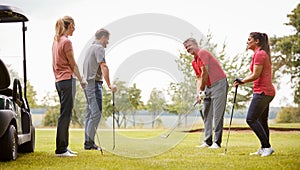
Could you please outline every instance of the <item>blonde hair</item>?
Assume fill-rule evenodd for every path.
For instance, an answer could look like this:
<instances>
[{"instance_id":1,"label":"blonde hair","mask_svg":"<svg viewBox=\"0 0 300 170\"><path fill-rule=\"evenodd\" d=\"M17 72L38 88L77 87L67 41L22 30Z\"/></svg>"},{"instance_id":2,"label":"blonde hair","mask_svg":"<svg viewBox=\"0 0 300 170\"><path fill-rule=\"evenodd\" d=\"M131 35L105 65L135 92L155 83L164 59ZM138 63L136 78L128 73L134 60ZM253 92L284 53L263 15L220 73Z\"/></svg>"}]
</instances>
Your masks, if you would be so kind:
<instances>
[{"instance_id":1,"label":"blonde hair","mask_svg":"<svg viewBox=\"0 0 300 170\"><path fill-rule=\"evenodd\" d=\"M61 36L67 31L69 25L72 23L74 24L74 21L72 17L68 16L64 16L64 17L57 20L55 27L55 33L54 40L57 41L58 41Z\"/></svg>"}]
</instances>

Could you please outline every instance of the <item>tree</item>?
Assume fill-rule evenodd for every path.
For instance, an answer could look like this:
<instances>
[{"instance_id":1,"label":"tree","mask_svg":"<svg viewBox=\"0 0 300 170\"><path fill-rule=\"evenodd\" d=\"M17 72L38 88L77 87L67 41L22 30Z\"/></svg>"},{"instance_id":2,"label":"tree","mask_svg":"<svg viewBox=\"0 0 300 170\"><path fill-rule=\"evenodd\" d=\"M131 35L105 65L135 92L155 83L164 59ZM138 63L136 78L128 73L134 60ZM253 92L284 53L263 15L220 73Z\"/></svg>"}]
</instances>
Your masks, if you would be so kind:
<instances>
[{"instance_id":1,"label":"tree","mask_svg":"<svg viewBox=\"0 0 300 170\"><path fill-rule=\"evenodd\" d=\"M232 90L233 86L232 85L235 78L242 78L246 77L249 73L249 66L251 61L251 57L250 53L246 52L241 54L238 54L232 57L227 56L225 52L226 46L224 42L222 49L219 53L220 54L215 54L215 55L218 59L222 67L226 74L229 85L229 87L227 99L227 103L233 103L234 94L234 90ZM246 104L250 99L253 91L252 89L253 83L248 83L246 84L238 87L239 89L237 95L236 103L236 108L245 108L247 104ZM233 106L227 104L227 112L229 107L231 108Z\"/></svg>"},{"instance_id":2,"label":"tree","mask_svg":"<svg viewBox=\"0 0 300 170\"><path fill-rule=\"evenodd\" d=\"M185 52L186 53L180 53L179 59L176 60L177 66L178 66L178 70L182 72L183 74L183 82L171 83L167 91L170 96L171 96L172 104L167 104L166 106L166 110L170 113L172 113L178 115L178 121L182 120L181 118L182 114L186 114L186 112L191 106L195 99L196 85L196 77L193 72L193 69L191 64L193 57ZM181 123L182 122L178 122L178 127Z\"/></svg>"},{"instance_id":3,"label":"tree","mask_svg":"<svg viewBox=\"0 0 300 170\"><path fill-rule=\"evenodd\" d=\"M171 83L169 88L168 90L168 94L171 96L172 104L167 104L165 110L173 114L178 115L178 121L177 125L180 126L182 118L180 117L184 114L186 114L186 112L191 105L192 102L188 102L194 99L194 96L188 97L185 96L187 96L195 93L191 93L187 94L187 89L189 88L185 82L181 82L179 83Z\"/></svg>"},{"instance_id":4,"label":"tree","mask_svg":"<svg viewBox=\"0 0 300 170\"><path fill-rule=\"evenodd\" d=\"M272 54L273 70L273 75L275 78L282 75L289 75L292 83L292 88L294 88L294 101L299 107L300 99L300 21L300 4L298 4L296 8L292 12L292 13L287 15L290 21L286 25L292 26L295 30L295 34L281 37L275 37L270 38L270 42Z\"/></svg>"},{"instance_id":5,"label":"tree","mask_svg":"<svg viewBox=\"0 0 300 170\"><path fill-rule=\"evenodd\" d=\"M112 94L110 90L111 89L109 89L105 87L103 87L102 96L102 112L101 119L106 119L111 116L113 111L112 100Z\"/></svg>"},{"instance_id":6,"label":"tree","mask_svg":"<svg viewBox=\"0 0 300 170\"><path fill-rule=\"evenodd\" d=\"M36 96L37 94L35 90L34 89L34 88L28 80L27 82L27 100L30 107L31 108L38 108L39 106L36 101L37 101Z\"/></svg>"},{"instance_id":7,"label":"tree","mask_svg":"<svg viewBox=\"0 0 300 170\"><path fill-rule=\"evenodd\" d=\"M129 100L129 96L128 89L125 85L125 82L116 80L114 83L117 87L118 89L115 95L115 109L114 107L115 115L115 120L117 124L118 127L120 128L123 123L124 127L125 129L127 125L127 120L126 116L134 109L131 108L133 108Z\"/></svg>"},{"instance_id":8,"label":"tree","mask_svg":"<svg viewBox=\"0 0 300 170\"><path fill-rule=\"evenodd\" d=\"M157 115L162 112L165 104L166 102L163 94L162 91L158 90L155 88L153 88L150 94L150 97L147 103L147 109L152 115L152 127L153 129L157 120L156 119Z\"/></svg>"},{"instance_id":9,"label":"tree","mask_svg":"<svg viewBox=\"0 0 300 170\"><path fill-rule=\"evenodd\" d=\"M128 92L129 96L129 100L132 106L133 106L132 113L133 121L133 125L135 128L135 122L136 124L135 117L136 111L139 109L143 109L144 107L144 105L142 101L141 100L141 90L137 88L136 83L134 83L132 87L129 87Z\"/></svg>"},{"instance_id":10,"label":"tree","mask_svg":"<svg viewBox=\"0 0 300 170\"><path fill-rule=\"evenodd\" d=\"M297 107L297 108L289 106L290 107L285 107L280 110L277 115L276 120L277 123L300 123L300 107Z\"/></svg>"},{"instance_id":11,"label":"tree","mask_svg":"<svg viewBox=\"0 0 300 170\"><path fill-rule=\"evenodd\" d=\"M54 92L50 94L49 91L46 95L42 100L42 104L41 107L46 108L46 111L45 116L43 120L43 125L46 126L57 126L57 123L60 112L60 106L58 94L55 90ZM83 127L84 125L85 118L86 112L86 99L83 91L79 83L77 83L76 86L76 91L72 113L71 124L75 127Z\"/></svg>"},{"instance_id":12,"label":"tree","mask_svg":"<svg viewBox=\"0 0 300 170\"><path fill-rule=\"evenodd\" d=\"M71 121L72 125L75 126L83 127L84 125L86 113L86 98L84 92L84 91L81 86L80 83L76 83L76 92L75 96L74 103L73 111Z\"/></svg>"},{"instance_id":13,"label":"tree","mask_svg":"<svg viewBox=\"0 0 300 170\"><path fill-rule=\"evenodd\" d=\"M31 108L35 108L39 107L36 101L37 101L36 96L37 94L30 82L31 81L27 81L27 100L30 107ZM19 76L18 72L17 72L11 68L11 65L7 65L8 70L10 75L11 87L13 87L14 78L15 79L20 79L18 80L22 83L21 84L23 83L23 79ZM21 95L24 95L24 90L23 92L24 85L22 85L22 90L23 94Z\"/></svg>"},{"instance_id":14,"label":"tree","mask_svg":"<svg viewBox=\"0 0 300 170\"><path fill-rule=\"evenodd\" d=\"M60 108L58 95L54 92L51 94L48 92L44 98L42 100L42 107L46 108L45 118L44 116L43 121L43 126L51 126L49 127L57 126L58 117L60 112Z\"/></svg>"}]
</instances>

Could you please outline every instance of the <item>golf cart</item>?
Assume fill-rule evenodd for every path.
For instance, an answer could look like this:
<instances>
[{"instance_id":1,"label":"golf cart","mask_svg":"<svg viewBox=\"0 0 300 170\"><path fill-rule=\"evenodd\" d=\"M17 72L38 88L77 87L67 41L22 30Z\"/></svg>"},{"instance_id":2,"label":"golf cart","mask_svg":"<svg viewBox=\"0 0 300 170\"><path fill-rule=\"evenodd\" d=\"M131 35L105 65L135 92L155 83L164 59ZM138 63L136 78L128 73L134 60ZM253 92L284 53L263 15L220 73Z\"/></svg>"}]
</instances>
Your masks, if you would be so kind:
<instances>
[{"instance_id":1,"label":"golf cart","mask_svg":"<svg viewBox=\"0 0 300 170\"><path fill-rule=\"evenodd\" d=\"M22 23L23 41L23 63L24 95L22 92L22 87L19 79L14 78L13 83L13 89L10 88L11 81L9 73L7 68L2 60L0 58L0 160L3 161L16 160L18 152L28 153L29 152L34 152L35 142L35 129L32 123L30 108L28 104L26 90L27 77L26 68L25 36L26 27L24 22L28 21L27 17L23 15L19 9L11 6L4 5L0 5L0 23L13 23L18 22ZM4 40L1 38L2 42Z\"/></svg>"}]
</instances>

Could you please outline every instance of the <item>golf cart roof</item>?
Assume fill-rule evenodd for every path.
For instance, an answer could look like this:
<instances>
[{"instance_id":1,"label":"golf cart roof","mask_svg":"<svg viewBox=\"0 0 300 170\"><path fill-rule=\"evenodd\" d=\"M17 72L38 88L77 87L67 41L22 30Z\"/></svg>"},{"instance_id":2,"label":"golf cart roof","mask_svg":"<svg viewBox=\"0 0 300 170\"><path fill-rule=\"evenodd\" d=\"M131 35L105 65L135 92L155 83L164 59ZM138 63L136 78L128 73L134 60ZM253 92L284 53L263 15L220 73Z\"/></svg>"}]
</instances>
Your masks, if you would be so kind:
<instances>
[{"instance_id":1,"label":"golf cart roof","mask_svg":"<svg viewBox=\"0 0 300 170\"><path fill-rule=\"evenodd\" d=\"M15 22L24 22L28 21L28 19L23 13L20 9L12 6L6 5L0 5L0 23Z\"/></svg>"}]
</instances>

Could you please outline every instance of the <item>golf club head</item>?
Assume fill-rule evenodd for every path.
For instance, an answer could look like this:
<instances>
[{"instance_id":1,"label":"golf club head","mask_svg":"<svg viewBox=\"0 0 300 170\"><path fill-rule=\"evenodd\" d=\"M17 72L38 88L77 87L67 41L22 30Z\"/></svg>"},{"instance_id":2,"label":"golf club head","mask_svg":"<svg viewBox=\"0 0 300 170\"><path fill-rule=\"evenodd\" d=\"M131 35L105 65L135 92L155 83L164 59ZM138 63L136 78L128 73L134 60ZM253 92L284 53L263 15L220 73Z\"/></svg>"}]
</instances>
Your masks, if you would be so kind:
<instances>
[{"instance_id":1,"label":"golf club head","mask_svg":"<svg viewBox=\"0 0 300 170\"><path fill-rule=\"evenodd\" d=\"M217 154L221 156L226 156L226 153L225 152L223 153Z\"/></svg>"},{"instance_id":2,"label":"golf club head","mask_svg":"<svg viewBox=\"0 0 300 170\"><path fill-rule=\"evenodd\" d=\"M159 137L166 139L167 137L168 139L169 133L168 135L164 134Z\"/></svg>"}]
</instances>

